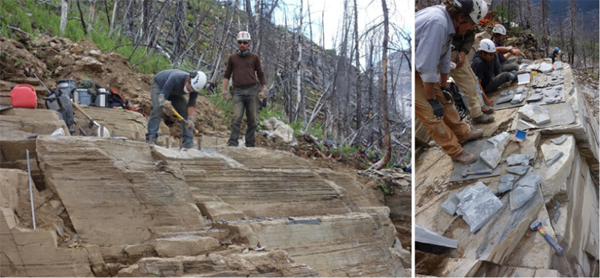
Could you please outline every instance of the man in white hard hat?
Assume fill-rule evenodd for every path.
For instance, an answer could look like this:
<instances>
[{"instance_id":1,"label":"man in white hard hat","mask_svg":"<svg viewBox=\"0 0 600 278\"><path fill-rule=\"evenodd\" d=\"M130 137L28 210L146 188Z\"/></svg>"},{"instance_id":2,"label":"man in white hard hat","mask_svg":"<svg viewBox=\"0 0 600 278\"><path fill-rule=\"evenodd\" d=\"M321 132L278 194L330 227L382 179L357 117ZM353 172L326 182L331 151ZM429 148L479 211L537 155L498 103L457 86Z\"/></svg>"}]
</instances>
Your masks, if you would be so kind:
<instances>
[{"instance_id":1,"label":"man in white hard hat","mask_svg":"<svg viewBox=\"0 0 600 278\"><path fill-rule=\"evenodd\" d=\"M511 46L509 47L504 46L504 41L506 37L507 32L505 27L500 24L496 24L492 30L493 34L493 41L496 47L496 51L497 55L501 68L502 72L519 71L519 66L516 62L517 57L521 55L520 49Z\"/></svg>"},{"instance_id":2,"label":"man in white hard hat","mask_svg":"<svg viewBox=\"0 0 600 278\"><path fill-rule=\"evenodd\" d=\"M251 35L246 31L240 31L237 36L238 51L228 57L226 68L223 79L222 94L225 100L233 99L233 115L231 123L231 134L228 142L228 146L238 146L238 141L240 133L240 129L245 109L247 121L247 129L245 135L245 147L255 147L256 116L258 108L258 99L265 99L268 93L265 75L263 71L261 61L259 56L249 50L251 42ZM227 87L229 83L229 79L232 79L233 87L233 96L227 92Z\"/></svg>"},{"instance_id":3,"label":"man in white hard hat","mask_svg":"<svg viewBox=\"0 0 600 278\"><path fill-rule=\"evenodd\" d=\"M490 93L496 91L503 83L516 80L517 76L516 74L508 72L502 72L496 57L496 48L493 42L489 39L483 39L480 43L479 48L474 57L471 66L476 76L477 76L479 85L482 92L482 96L485 102L493 104L493 102L487 98L486 93Z\"/></svg>"},{"instance_id":4,"label":"man in white hard hat","mask_svg":"<svg viewBox=\"0 0 600 278\"><path fill-rule=\"evenodd\" d=\"M474 124L486 124L494 121L494 117L486 114L494 113L494 108L481 104L481 100L477 92L476 77L472 70L467 56L471 50L475 39L475 33L473 30L469 30L463 35L459 34L455 34L452 41L453 47L451 54L451 59L456 65L456 67L450 71L450 75L458 86L463 92L467 100L467 104L469 108L470 114ZM481 9L481 14L485 16L487 13L488 8L486 2L482 2Z\"/></svg>"},{"instance_id":5,"label":"man in white hard hat","mask_svg":"<svg viewBox=\"0 0 600 278\"><path fill-rule=\"evenodd\" d=\"M457 33L462 35L475 26L475 22L479 22L484 15L481 14L482 8L481 0L445 0L442 5L429 7L418 11L415 15L415 60L416 66L415 83L415 115L423 124L437 144L441 146L445 153L457 161L466 164L471 164L477 160L477 156L468 152L462 148L460 144L480 138L484 133L481 129L473 130L461 120L451 95L446 88L448 75L450 68L451 45L453 36Z\"/></svg>"},{"instance_id":6,"label":"man in white hard hat","mask_svg":"<svg viewBox=\"0 0 600 278\"><path fill-rule=\"evenodd\" d=\"M187 72L175 69L169 69L157 73L153 79L151 86L151 92L152 110L148 124L148 131L146 135L146 142L157 143L159 126L162 118L162 109L166 100L170 101L173 107L186 121L182 121L182 128L183 148L189 149L193 147L193 132L195 127L194 120L195 104L200 91L204 88L207 80L206 75L200 71ZM190 95L187 100L185 95Z\"/></svg>"}]
</instances>

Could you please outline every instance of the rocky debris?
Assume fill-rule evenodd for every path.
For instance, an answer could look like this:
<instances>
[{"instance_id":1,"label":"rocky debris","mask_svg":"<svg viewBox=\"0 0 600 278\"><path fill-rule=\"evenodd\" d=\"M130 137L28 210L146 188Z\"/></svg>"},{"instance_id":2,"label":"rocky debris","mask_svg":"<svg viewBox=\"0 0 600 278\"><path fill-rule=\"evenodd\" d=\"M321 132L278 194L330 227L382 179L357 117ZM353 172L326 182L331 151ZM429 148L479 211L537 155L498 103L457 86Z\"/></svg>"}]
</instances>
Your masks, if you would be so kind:
<instances>
[{"instance_id":1,"label":"rocky debris","mask_svg":"<svg viewBox=\"0 0 600 278\"><path fill-rule=\"evenodd\" d=\"M518 166L514 166L508 167L505 169L510 173L512 173L521 176L525 174L528 170L530 168L529 166L519 165Z\"/></svg>"},{"instance_id":2,"label":"rocky debris","mask_svg":"<svg viewBox=\"0 0 600 278\"><path fill-rule=\"evenodd\" d=\"M453 248L457 248L458 241L450 239L432 232L417 225L415 227L415 242L417 242L441 246Z\"/></svg>"},{"instance_id":3,"label":"rocky debris","mask_svg":"<svg viewBox=\"0 0 600 278\"><path fill-rule=\"evenodd\" d=\"M452 162L438 158L441 151L428 151L416 159L416 183L420 185L415 188L416 224L433 232L458 241L458 249L444 252L435 258L431 253L417 265L416 272L424 275L483 276L597 276L598 262L598 204L597 181L594 177L597 170L597 119L593 118L593 110L588 107L569 67L564 65L561 73L535 75L532 84L541 81L540 88L534 89L532 93L543 94L544 87L562 85L566 103L543 106L552 114L552 122L542 127L535 125L540 131L527 133L527 139L520 143L509 141L502 157L514 165L503 166L501 176L481 178L499 196L504 206L477 232L471 233L471 227L463 224L461 220L442 211L442 205L451 193L464 190L464 184L443 184L447 179L447 173L452 171ZM551 235L555 233L556 240L564 249L567 260L557 254L539 232L532 232L529 227L536 218L542 222L544 230ZM521 126L517 117L512 125L502 126L491 134L507 131L511 133ZM564 120L561 111L573 110L574 120ZM556 157L561 151L564 155L549 166L545 161L549 158ZM514 182L515 192L504 194L511 187L510 182ZM515 170L522 176L504 177ZM513 84L504 89L507 91L520 89ZM501 110L517 113L518 107ZM532 153L535 160L525 159ZM523 204L508 206L515 201ZM530 199L526 200L527 194L531 194Z\"/></svg>"},{"instance_id":4,"label":"rocky debris","mask_svg":"<svg viewBox=\"0 0 600 278\"><path fill-rule=\"evenodd\" d=\"M535 154L535 152L530 152L528 153L518 154L510 156L507 159L507 163L509 166L518 165L528 165L533 158L534 160Z\"/></svg>"},{"instance_id":5,"label":"rocky debris","mask_svg":"<svg viewBox=\"0 0 600 278\"><path fill-rule=\"evenodd\" d=\"M527 104L520 108L519 111L519 115L523 117L524 119L532 122L536 124L537 125L541 125L546 124L550 122L550 118L546 109L536 104L532 105Z\"/></svg>"},{"instance_id":6,"label":"rocky debris","mask_svg":"<svg viewBox=\"0 0 600 278\"><path fill-rule=\"evenodd\" d=\"M561 135L561 136L555 139L550 140L555 144L558 145L560 145L566 141L567 139L567 135Z\"/></svg>"},{"instance_id":7,"label":"rocky debris","mask_svg":"<svg viewBox=\"0 0 600 278\"><path fill-rule=\"evenodd\" d=\"M496 99L496 104L500 104L511 101L513 100L515 93L515 91L513 90L503 90L505 91L501 91L497 100Z\"/></svg>"},{"instance_id":8,"label":"rocky debris","mask_svg":"<svg viewBox=\"0 0 600 278\"><path fill-rule=\"evenodd\" d=\"M525 98L525 94L521 93L523 92L519 93L518 90L513 96L512 101L511 99L511 104L518 104L522 102Z\"/></svg>"},{"instance_id":9,"label":"rocky debris","mask_svg":"<svg viewBox=\"0 0 600 278\"><path fill-rule=\"evenodd\" d=\"M455 214L457 209L460 202L455 192L452 192L445 202L442 204L441 208L447 213L452 216Z\"/></svg>"},{"instance_id":10,"label":"rocky debris","mask_svg":"<svg viewBox=\"0 0 600 278\"><path fill-rule=\"evenodd\" d=\"M558 103L565 102L565 100L564 91L562 86L557 86L555 87L547 88L543 91L545 103L548 104L553 104Z\"/></svg>"},{"instance_id":11,"label":"rocky debris","mask_svg":"<svg viewBox=\"0 0 600 278\"><path fill-rule=\"evenodd\" d=\"M530 199L531 199L536 192L538 188L538 184L542 182L542 179L538 176L532 173L528 173L527 175L522 178L517 184L516 188L510 192L510 198L511 210L515 210L521 207Z\"/></svg>"},{"instance_id":12,"label":"rocky debris","mask_svg":"<svg viewBox=\"0 0 600 278\"><path fill-rule=\"evenodd\" d=\"M502 206L502 202L497 198L485 184L479 182L474 185L469 186L456 195L460 202L458 205L457 214L462 216L465 221L470 227L471 233L474 233L489 221Z\"/></svg>"},{"instance_id":13,"label":"rocky debris","mask_svg":"<svg viewBox=\"0 0 600 278\"><path fill-rule=\"evenodd\" d=\"M491 138L486 141L484 145L480 154L480 158L490 167L494 170L498 165L502 157L502 153L503 153L510 136L507 132L502 132L502 133Z\"/></svg>"},{"instance_id":14,"label":"rocky debris","mask_svg":"<svg viewBox=\"0 0 600 278\"><path fill-rule=\"evenodd\" d=\"M513 186L513 181L514 181L516 177L515 176L510 174L507 174L500 177L501 182L498 189L498 193L501 194L510 190L512 190Z\"/></svg>"},{"instance_id":15,"label":"rocky debris","mask_svg":"<svg viewBox=\"0 0 600 278\"><path fill-rule=\"evenodd\" d=\"M277 119L273 117L266 120L263 125L263 128L267 134L267 137L272 140L279 140L285 144L292 146L294 146L298 144L296 139L294 135L294 130L288 125Z\"/></svg>"},{"instance_id":16,"label":"rocky debris","mask_svg":"<svg viewBox=\"0 0 600 278\"><path fill-rule=\"evenodd\" d=\"M174 258L160 258L152 257L144 258L135 264L123 269L118 272L118 277L189 276L196 276L200 275L205 276L223 277L242 276L295 276L308 277L319 276L319 273L313 269L305 265L294 263L294 260L284 250L278 250L271 252L251 252L244 254L231 254L234 248L231 250L199 256L182 256Z\"/></svg>"}]
</instances>

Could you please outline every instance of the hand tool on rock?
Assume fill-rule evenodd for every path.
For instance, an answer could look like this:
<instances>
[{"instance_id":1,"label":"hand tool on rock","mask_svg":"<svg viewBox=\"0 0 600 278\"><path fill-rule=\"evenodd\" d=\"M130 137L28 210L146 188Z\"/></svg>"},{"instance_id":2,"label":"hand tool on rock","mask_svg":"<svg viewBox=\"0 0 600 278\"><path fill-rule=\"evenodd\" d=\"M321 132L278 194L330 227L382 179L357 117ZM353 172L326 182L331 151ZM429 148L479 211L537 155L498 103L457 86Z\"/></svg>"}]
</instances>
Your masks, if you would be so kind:
<instances>
[{"instance_id":1,"label":"hand tool on rock","mask_svg":"<svg viewBox=\"0 0 600 278\"><path fill-rule=\"evenodd\" d=\"M188 121L186 120L173 108L171 108L175 116L179 119L185 123ZM198 130L194 128L194 132L192 133L197 134L200 132Z\"/></svg>"},{"instance_id":2,"label":"hand tool on rock","mask_svg":"<svg viewBox=\"0 0 600 278\"><path fill-rule=\"evenodd\" d=\"M544 231L541 227L542 223L538 220L535 220L530 226L531 230L535 231L538 230L545 238L548 242L556 251L560 256L563 252L563 248L558 245L554 239Z\"/></svg>"},{"instance_id":3,"label":"hand tool on rock","mask_svg":"<svg viewBox=\"0 0 600 278\"><path fill-rule=\"evenodd\" d=\"M469 171L467 170L469 169L465 169L462 174L462 177L465 178L470 175L477 175L488 174L492 174L492 169L483 170Z\"/></svg>"}]
</instances>

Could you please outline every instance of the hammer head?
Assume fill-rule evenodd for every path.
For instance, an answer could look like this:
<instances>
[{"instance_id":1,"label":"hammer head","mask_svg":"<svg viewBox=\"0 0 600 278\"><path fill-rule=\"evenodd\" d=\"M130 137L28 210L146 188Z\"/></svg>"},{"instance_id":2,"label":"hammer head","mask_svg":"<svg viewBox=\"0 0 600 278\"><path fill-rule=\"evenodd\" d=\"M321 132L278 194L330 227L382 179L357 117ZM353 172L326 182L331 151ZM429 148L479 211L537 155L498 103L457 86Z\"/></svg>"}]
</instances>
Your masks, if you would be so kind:
<instances>
[{"instance_id":1,"label":"hammer head","mask_svg":"<svg viewBox=\"0 0 600 278\"><path fill-rule=\"evenodd\" d=\"M469 175L468 170L469 169L465 169L462 173L462 177L464 178L468 176Z\"/></svg>"},{"instance_id":2,"label":"hammer head","mask_svg":"<svg viewBox=\"0 0 600 278\"><path fill-rule=\"evenodd\" d=\"M530 225L530 229L534 231L535 231L539 228L537 227L541 227L541 222L538 220L535 221Z\"/></svg>"}]
</instances>

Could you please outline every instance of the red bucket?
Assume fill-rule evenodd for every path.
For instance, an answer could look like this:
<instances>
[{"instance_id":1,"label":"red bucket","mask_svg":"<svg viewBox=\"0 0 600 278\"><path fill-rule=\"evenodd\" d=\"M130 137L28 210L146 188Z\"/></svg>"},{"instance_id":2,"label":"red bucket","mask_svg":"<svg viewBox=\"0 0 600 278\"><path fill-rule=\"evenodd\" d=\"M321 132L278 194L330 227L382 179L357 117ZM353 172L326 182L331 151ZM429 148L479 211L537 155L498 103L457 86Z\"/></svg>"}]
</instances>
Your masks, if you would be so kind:
<instances>
[{"instance_id":1,"label":"red bucket","mask_svg":"<svg viewBox=\"0 0 600 278\"><path fill-rule=\"evenodd\" d=\"M16 108L37 108L37 97L36 92L33 86L26 84L16 85L10 92L11 101L11 105Z\"/></svg>"}]
</instances>

